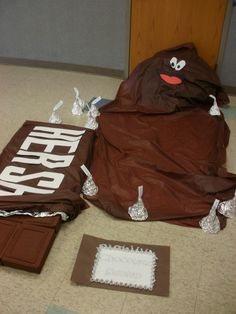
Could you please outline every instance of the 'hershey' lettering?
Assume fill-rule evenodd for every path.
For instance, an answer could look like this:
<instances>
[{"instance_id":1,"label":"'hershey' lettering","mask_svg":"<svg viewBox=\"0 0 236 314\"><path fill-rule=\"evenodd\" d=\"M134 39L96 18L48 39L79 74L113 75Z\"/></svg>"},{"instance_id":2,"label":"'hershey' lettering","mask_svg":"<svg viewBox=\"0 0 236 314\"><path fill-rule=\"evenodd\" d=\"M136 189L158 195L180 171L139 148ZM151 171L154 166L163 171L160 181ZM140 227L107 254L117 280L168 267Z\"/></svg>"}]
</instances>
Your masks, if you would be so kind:
<instances>
[{"instance_id":1,"label":"'hershey' lettering","mask_svg":"<svg viewBox=\"0 0 236 314\"><path fill-rule=\"evenodd\" d=\"M74 130L40 126L35 126L33 130L24 141L16 155L12 160L12 162L21 163L25 165L28 164L41 165L48 169L69 167L75 157L72 153L76 151L83 134L85 133L85 130ZM42 171L35 173L27 174L27 168L18 166L7 166L0 175L0 186L5 187L5 189L0 189L0 196L18 195L22 195L26 192L36 194L49 194L54 193L57 188L59 188L64 178L64 174L50 171ZM60 155L51 153L56 146L68 147L68 155ZM35 152L30 150L31 144L38 144L39 147L44 146L41 153L40 151ZM34 187L22 184L21 183L29 180L33 180L38 183ZM13 191L9 191L10 188Z\"/></svg>"},{"instance_id":2,"label":"'hershey' lettering","mask_svg":"<svg viewBox=\"0 0 236 314\"><path fill-rule=\"evenodd\" d=\"M71 163L74 157L74 155L58 155L46 153L36 152L30 152L22 150L17 151L17 156L12 159L13 162L16 162L30 164L41 164L46 167L49 168L53 168L68 167ZM27 158L26 156L31 156L31 158ZM18 156L22 156L23 157L18 157Z\"/></svg>"}]
</instances>

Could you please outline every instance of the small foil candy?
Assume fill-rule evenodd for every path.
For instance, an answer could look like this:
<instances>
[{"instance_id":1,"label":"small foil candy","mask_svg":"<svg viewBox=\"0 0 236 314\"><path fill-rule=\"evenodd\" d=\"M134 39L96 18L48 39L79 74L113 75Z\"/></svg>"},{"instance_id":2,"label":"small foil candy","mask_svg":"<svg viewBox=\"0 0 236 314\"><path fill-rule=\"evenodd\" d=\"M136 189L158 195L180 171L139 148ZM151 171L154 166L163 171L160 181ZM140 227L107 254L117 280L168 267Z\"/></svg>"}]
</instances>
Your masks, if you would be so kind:
<instances>
[{"instance_id":1,"label":"small foil candy","mask_svg":"<svg viewBox=\"0 0 236 314\"><path fill-rule=\"evenodd\" d=\"M218 199L215 199L215 200L209 213L209 215L201 219L199 223L200 226L204 232L214 234L219 232L220 230L220 224L219 219L216 214L216 211L220 202Z\"/></svg>"},{"instance_id":2,"label":"small foil candy","mask_svg":"<svg viewBox=\"0 0 236 314\"><path fill-rule=\"evenodd\" d=\"M72 107L72 114L75 115L80 115L82 114L85 107L87 103L83 100L81 99L79 91L75 86L74 89L76 95L75 100Z\"/></svg>"},{"instance_id":3,"label":"small foil candy","mask_svg":"<svg viewBox=\"0 0 236 314\"><path fill-rule=\"evenodd\" d=\"M100 115L99 111L98 110L94 104L94 103L96 100L96 99L91 103L91 107L89 108L88 115L88 119L85 126L86 128L93 129L93 130L97 129L98 125L97 120L96 122L96 117Z\"/></svg>"},{"instance_id":4,"label":"small foil candy","mask_svg":"<svg viewBox=\"0 0 236 314\"><path fill-rule=\"evenodd\" d=\"M128 208L128 213L130 216L132 220L141 221L143 221L147 219L148 217L148 212L146 208L145 209L144 204L142 200L143 190L143 186L139 186L138 189L138 199L137 203L134 204Z\"/></svg>"},{"instance_id":5,"label":"small foil candy","mask_svg":"<svg viewBox=\"0 0 236 314\"><path fill-rule=\"evenodd\" d=\"M83 194L89 196L93 196L97 194L98 190L98 188L93 180L92 174L90 172L84 164L80 167L87 176L87 178L83 185L82 190Z\"/></svg>"},{"instance_id":6,"label":"small foil candy","mask_svg":"<svg viewBox=\"0 0 236 314\"><path fill-rule=\"evenodd\" d=\"M88 114L92 117L95 118L100 115L100 113L96 106L94 105L101 100L101 96L98 97L96 97L91 103Z\"/></svg>"},{"instance_id":7,"label":"small foil candy","mask_svg":"<svg viewBox=\"0 0 236 314\"><path fill-rule=\"evenodd\" d=\"M54 107L51 115L49 119L50 124L51 123L60 124L62 121L57 111L63 104L63 102L61 99Z\"/></svg>"},{"instance_id":8,"label":"small foil candy","mask_svg":"<svg viewBox=\"0 0 236 314\"><path fill-rule=\"evenodd\" d=\"M95 98L91 103L90 108L88 105L89 112L87 112L91 115L90 116L95 118L100 115L100 113L96 106L94 105L97 103L102 99L101 96L99 96Z\"/></svg>"},{"instance_id":9,"label":"small foil candy","mask_svg":"<svg viewBox=\"0 0 236 314\"><path fill-rule=\"evenodd\" d=\"M234 196L231 200L220 202L218 209L219 213L220 213L226 217L231 218L232 218L236 217L236 190Z\"/></svg>"},{"instance_id":10,"label":"small foil candy","mask_svg":"<svg viewBox=\"0 0 236 314\"><path fill-rule=\"evenodd\" d=\"M220 110L217 104L216 97L213 95L209 95L209 97L210 97L214 100L213 104L210 109L209 112L209 114L213 116L217 115L219 116L221 115Z\"/></svg>"},{"instance_id":11,"label":"small foil candy","mask_svg":"<svg viewBox=\"0 0 236 314\"><path fill-rule=\"evenodd\" d=\"M89 117L88 118L88 119L85 125L85 127L89 129L96 130L98 128L98 124L96 120L96 119Z\"/></svg>"}]
</instances>

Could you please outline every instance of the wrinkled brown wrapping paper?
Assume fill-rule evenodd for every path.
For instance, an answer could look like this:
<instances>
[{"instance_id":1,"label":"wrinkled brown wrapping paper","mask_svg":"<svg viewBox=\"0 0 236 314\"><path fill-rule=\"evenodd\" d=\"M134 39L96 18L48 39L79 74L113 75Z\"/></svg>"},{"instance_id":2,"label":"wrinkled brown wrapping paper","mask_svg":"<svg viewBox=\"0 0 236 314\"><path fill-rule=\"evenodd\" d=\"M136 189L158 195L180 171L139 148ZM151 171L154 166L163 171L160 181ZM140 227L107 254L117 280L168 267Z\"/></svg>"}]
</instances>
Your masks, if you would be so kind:
<instances>
[{"instance_id":1,"label":"wrinkled brown wrapping paper","mask_svg":"<svg viewBox=\"0 0 236 314\"><path fill-rule=\"evenodd\" d=\"M82 239L78 254L75 263L71 278L72 281L80 285L88 286L90 287L107 289L127 292L131 292L151 295L164 296L169 296L170 264L170 247L168 246L148 245L144 244L127 242L106 240L85 234ZM144 249L150 249L155 252L156 256L158 257L156 270L155 271L156 277L156 281L154 287L152 291L142 289L130 288L99 283L93 282L90 281L91 274L93 267L94 262L97 251L97 247L103 243L114 246L115 245L124 245L128 247L132 246L135 247L137 246Z\"/></svg>"}]
</instances>

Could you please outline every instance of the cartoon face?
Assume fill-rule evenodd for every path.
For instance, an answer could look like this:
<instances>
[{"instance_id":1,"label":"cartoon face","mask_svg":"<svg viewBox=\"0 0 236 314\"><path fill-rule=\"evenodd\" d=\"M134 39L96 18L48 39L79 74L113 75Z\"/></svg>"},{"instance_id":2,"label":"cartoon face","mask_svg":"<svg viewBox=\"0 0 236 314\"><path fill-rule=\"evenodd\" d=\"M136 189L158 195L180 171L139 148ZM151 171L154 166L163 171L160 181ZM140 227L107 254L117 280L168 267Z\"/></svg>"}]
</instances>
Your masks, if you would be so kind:
<instances>
[{"instance_id":1,"label":"cartoon face","mask_svg":"<svg viewBox=\"0 0 236 314\"><path fill-rule=\"evenodd\" d=\"M161 79L167 83L170 84L174 85L178 85L182 83L183 79L183 75L182 75L178 72L180 71L185 67L186 63L186 61L184 60L180 60L178 61L176 57L172 57L170 61L170 67L173 69L170 71L162 71L160 74Z\"/></svg>"},{"instance_id":2,"label":"cartoon face","mask_svg":"<svg viewBox=\"0 0 236 314\"><path fill-rule=\"evenodd\" d=\"M227 104L229 100L222 88L219 80L214 70L210 68L198 54L196 49L193 44L186 43L182 45L157 52L154 56L141 62L131 74L128 79L124 81L120 87L116 97L121 99L122 107L114 102L114 107L108 106L107 112L130 112L140 112L149 114L154 113L169 113L181 110L183 108L192 108L195 106L206 107L207 111L212 105L212 101L209 97L209 94L216 96L218 105Z\"/></svg>"}]
</instances>

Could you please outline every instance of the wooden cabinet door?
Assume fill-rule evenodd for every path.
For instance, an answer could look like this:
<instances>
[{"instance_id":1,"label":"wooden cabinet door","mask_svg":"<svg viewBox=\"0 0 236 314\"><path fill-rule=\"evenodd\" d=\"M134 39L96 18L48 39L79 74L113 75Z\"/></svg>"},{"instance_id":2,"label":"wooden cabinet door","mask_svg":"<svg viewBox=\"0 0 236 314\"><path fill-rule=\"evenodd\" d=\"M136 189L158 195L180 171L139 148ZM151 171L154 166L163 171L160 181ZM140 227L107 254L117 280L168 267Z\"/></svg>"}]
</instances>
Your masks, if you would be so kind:
<instances>
[{"instance_id":1,"label":"wooden cabinet door","mask_svg":"<svg viewBox=\"0 0 236 314\"><path fill-rule=\"evenodd\" d=\"M155 53L163 49L172 47L187 42L194 42L199 54L210 66L215 67L217 62L218 55L225 14L227 6L227 0L132 0L131 13L131 23L130 56L129 69L131 73L135 66L143 60L151 56Z\"/></svg>"}]
</instances>

